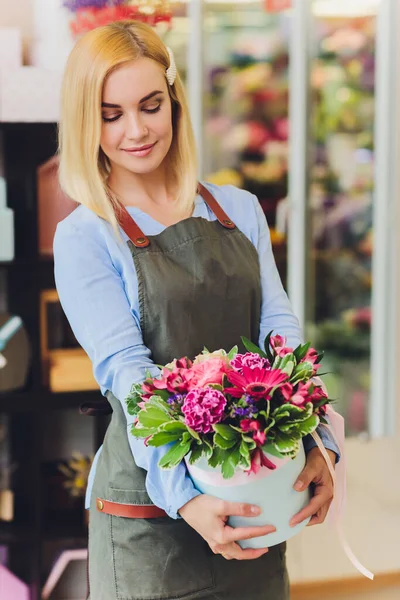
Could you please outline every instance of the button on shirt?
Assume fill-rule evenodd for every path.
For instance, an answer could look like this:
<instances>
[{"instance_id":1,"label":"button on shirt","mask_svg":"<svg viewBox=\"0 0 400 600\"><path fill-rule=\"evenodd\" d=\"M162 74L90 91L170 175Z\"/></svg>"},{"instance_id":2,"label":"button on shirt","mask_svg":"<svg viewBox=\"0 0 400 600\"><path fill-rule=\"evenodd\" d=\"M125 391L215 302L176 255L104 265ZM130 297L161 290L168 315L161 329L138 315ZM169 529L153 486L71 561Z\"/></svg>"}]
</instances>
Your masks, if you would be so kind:
<instances>
[{"instance_id":1,"label":"button on shirt","mask_svg":"<svg viewBox=\"0 0 400 600\"><path fill-rule=\"evenodd\" d=\"M109 390L121 401L127 420L127 435L135 463L147 471L146 488L152 501L174 518L178 518L178 510L199 493L194 487L183 463L171 470L161 470L157 463L166 451L166 447L145 446L143 440L134 438L130 433L133 417L127 413L125 401L133 383L143 381L147 369L155 377L160 371L152 362L149 349L144 345L141 333L137 277L126 234L121 230L122 244L110 225L84 206L80 206L58 225L54 241L55 279L61 304L77 339L92 361L94 374L103 395ZM219 186L205 184L229 217L254 245L259 255L262 292L262 300L259 342L261 347L266 336L271 330L287 337L287 344L295 348L302 340L301 332L281 282L274 259L266 218L256 197L245 191L232 186ZM128 211L146 236L156 235L165 230L164 226L138 208L127 206ZM192 218L215 220L215 216L201 197L197 195ZM328 429L321 427L318 431L325 447L336 452L339 458L339 451ZM86 508L90 505L91 491L101 447L97 452L89 477L86 499ZM306 452L316 445L311 436L304 439Z\"/></svg>"}]
</instances>

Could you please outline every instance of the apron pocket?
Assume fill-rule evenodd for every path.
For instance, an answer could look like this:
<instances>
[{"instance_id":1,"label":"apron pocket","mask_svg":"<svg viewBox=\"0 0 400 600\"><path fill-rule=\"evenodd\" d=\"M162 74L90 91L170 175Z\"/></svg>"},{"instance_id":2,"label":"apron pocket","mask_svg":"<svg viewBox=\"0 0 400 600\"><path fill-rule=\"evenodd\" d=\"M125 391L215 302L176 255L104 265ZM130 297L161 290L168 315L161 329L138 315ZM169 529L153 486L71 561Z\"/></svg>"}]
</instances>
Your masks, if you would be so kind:
<instances>
[{"instance_id":1,"label":"apron pocket","mask_svg":"<svg viewBox=\"0 0 400 600\"><path fill-rule=\"evenodd\" d=\"M133 519L110 516L110 526L113 566L117 596L117 600L180 600L192 594L215 587L212 569L211 551L203 538L182 519L175 520L168 517L149 519ZM109 501L136 504L142 504L143 492L109 488Z\"/></svg>"}]
</instances>

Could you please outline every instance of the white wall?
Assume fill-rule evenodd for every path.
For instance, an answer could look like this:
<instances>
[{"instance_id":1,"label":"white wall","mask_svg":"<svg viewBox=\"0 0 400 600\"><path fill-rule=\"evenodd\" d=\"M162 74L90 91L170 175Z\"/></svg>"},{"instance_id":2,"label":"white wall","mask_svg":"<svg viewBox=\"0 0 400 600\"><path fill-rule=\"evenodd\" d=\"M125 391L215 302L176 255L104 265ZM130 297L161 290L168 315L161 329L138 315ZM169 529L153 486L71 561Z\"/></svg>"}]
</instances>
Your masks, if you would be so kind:
<instances>
[{"instance_id":1,"label":"white wall","mask_svg":"<svg viewBox=\"0 0 400 600\"><path fill-rule=\"evenodd\" d=\"M27 62L28 48L31 41L33 25L33 0L0 0L0 27L18 27L21 31L24 43L24 58Z\"/></svg>"}]
</instances>

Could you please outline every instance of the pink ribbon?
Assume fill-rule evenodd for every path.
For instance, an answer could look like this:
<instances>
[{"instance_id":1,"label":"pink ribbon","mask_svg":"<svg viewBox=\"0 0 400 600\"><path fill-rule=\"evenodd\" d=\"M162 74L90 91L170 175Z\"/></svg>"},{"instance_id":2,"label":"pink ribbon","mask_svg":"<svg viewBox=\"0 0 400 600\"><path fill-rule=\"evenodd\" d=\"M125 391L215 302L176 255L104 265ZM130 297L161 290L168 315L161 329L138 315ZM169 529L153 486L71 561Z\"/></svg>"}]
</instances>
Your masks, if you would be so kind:
<instances>
[{"instance_id":1,"label":"pink ribbon","mask_svg":"<svg viewBox=\"0 0 400 600\"><path fill-rule=\"evenodd\" d=\"M328 427L340 451L340 460L335 470L319 436L315 430L312 435L326 462L332 478L334 491L333 501L328 513L328 519L331 524L334 525L343 549L346 555L355 568L363 575L372 580L374 579L374 574L361 564L351 549L342 528L342 516L345 510L346 490L346 475L344 445L345 440L344 427L344 419L328 405L327 410L327 414L331 426L323 425L322 426Z\"/></svg>"}]
</instances>

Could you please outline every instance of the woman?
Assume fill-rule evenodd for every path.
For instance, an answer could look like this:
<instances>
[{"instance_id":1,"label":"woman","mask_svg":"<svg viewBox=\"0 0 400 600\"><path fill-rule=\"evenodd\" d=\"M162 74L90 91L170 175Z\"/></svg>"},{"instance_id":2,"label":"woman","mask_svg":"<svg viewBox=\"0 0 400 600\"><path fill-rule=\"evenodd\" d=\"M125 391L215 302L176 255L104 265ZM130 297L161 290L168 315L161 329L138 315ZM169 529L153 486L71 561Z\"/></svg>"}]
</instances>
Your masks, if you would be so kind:
<instances>
[{"instance_id":1,"label":"woman","mask_svg":"<svg viewBox=\"0 0 400 600\"><path fill-rule=\"evenodd\" d=\"M127 413L124 401L133 383L144 379L147 368L154 375L158 367L181 355L195 356L205 346L211 350L235 345L243 334L257 343L272 329L287 336L290 343L297 346L301 338L298 323L294 316L276 270L266 220L256 198L238 188L197 185L195 149L183 88L171 53L149 27L135 22L118 22L90 32L79 41L70 56L64 77L60 131L60 179L65 192L82 205L58 226L54 245L56 284L62 304L75 335L92 360L96 378L114 413L92 475L89 559L90 599L95 600L134 599L283 600L289 597L284 544L268 549L241 549L236 541L273 532L271 526L234 529L226 525L229 514L257 515L258 507L222 502L195 490L183 464L170 471L161 471L156 464L166 448L147 447L128 433L133 419ZM301 478L302 490L314 480L316 493L309 506L296 516L297 522L313 514L314 524L324 519L333 493L325 461L309 442L307 464ZM324 442L335 462L337 448L325 434Z\"/></svg>"}]
</instances>

